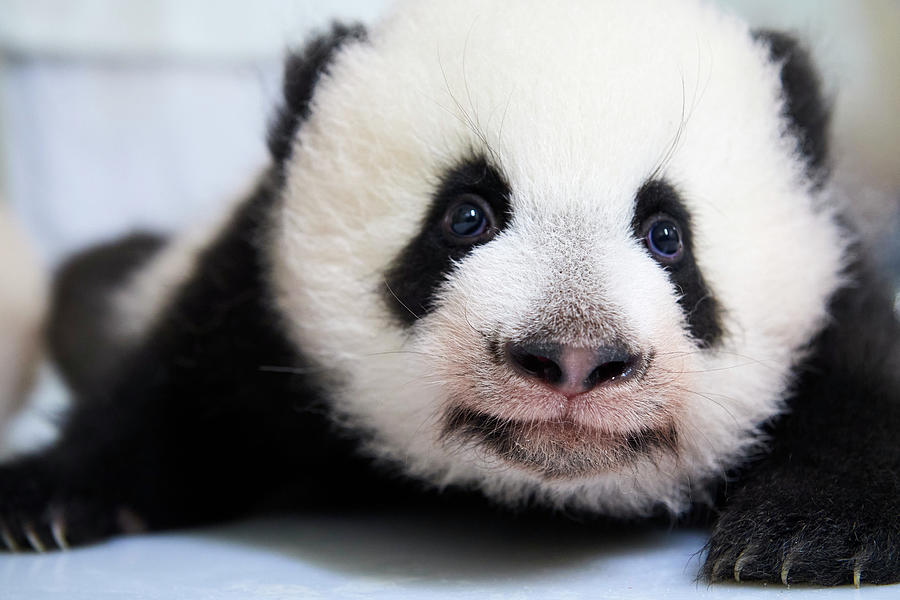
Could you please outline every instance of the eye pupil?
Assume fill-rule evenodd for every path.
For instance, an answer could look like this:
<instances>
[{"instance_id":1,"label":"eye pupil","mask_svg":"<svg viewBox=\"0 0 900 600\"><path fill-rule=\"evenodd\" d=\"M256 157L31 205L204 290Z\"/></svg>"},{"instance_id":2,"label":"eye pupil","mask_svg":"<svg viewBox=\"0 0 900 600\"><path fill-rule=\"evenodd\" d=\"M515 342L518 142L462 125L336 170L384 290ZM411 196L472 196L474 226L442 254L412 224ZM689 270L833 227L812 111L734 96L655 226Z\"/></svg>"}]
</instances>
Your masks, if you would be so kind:
<instances>
[{"instance_id":1,"label":"eye pupil","mask_svg":"<svg viewBox=\"0 0 900 600\"><path fill-rule=\"evenodd\" d=\"M462 203L452 210L449 223L451 231L456 235L463 237L470 237L480 235L486 229L487 219L482 209L470 203Z\"/></svg>"},{"instance_id":2,"label":"eye pupil","mask_svg":"<svg viewBox=\"0 0 900 600\"><path fill-rule=\"evenodd\" d=\"M648 245L653 252L665 258L674 258L681 252L682 246L681 238L676 225L672 221L666 220L660 220L653 224L650 228L647 235Z\"/></svg>"}]
</instances>

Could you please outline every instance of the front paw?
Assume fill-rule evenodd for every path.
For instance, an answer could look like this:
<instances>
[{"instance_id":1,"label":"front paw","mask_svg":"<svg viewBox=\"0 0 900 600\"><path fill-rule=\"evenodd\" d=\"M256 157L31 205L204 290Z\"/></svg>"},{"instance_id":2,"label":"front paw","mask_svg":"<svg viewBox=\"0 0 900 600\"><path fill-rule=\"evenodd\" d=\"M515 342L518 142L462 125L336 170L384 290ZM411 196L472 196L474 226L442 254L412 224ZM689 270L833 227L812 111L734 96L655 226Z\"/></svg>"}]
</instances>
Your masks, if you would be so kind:
<instances>
[{"instance_id":1,"label":"front paw","mask_svg":"<svg viewBox=\"0 0 900 600\"><path fill-rule=\"evenodd\" d=\"M866 482L840 478L819 478L804 472L787 473L779 472L758 476L733 495L716 524L707 547L707 557L701 573L708 581L755 581L814 584L827 586L868 583L884 584L900 582L900 499L893 479Z\"/></svg>"},{"instance_id":2,"label":"front paw","mask_svg":"<svg viewBox=\"0 0 900 600\"><path fill-rule=\"evenodd\" d=\"M0 551L17 552L63 550L71 547L101 540L121 531L121 510L111 509L109 504L51 482L44 474L42 469L24 465L0 467Z\"/></svg>"}]
</instances>

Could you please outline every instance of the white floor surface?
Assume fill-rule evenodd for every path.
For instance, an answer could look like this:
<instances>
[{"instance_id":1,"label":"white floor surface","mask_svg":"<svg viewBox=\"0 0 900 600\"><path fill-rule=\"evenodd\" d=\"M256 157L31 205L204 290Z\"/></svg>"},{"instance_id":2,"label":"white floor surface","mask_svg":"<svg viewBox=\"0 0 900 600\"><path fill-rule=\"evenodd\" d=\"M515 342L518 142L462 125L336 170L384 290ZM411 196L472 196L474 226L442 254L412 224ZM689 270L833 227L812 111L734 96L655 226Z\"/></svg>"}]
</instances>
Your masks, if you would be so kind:
<instances>
[{"instance_id":1,"label":"white floor surface","mask_svg":"<svg viewBox=\"0 0 900 600\"><path fill-rule=\"evenodd\" d=\"M398 599L473 598L495 600L657 599L676 600L685 598L732 599L785 597L794 600L846 598L869 600L900 599L900 586L825 589L733 584L710 586L694 581L705 536L701 531L668 531L603 534L579 532L578 527L537 531L482 522L467 522L432 514L295 517L252 521L204 530L117 539L97 546L54 554L0 556L0 600L224 599L293 599L297 598Z\"/></svg>"}]
</instances>

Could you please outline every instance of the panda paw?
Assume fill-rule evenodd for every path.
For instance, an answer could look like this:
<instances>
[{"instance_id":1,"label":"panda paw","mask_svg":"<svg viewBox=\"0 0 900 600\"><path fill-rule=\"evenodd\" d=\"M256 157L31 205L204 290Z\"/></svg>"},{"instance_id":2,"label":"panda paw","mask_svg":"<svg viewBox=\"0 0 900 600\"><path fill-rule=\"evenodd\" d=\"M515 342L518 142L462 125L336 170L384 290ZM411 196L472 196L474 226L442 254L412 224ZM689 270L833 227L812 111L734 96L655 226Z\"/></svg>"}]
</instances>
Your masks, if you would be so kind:
<instances>
[{"instance_id":1,"label":"panda paw","mask_svg":"<svg viewBox=\"0 0 900 600\"><path fill-rule=\"evenodd\" d=\"M873 482L868 487L855 487L854 482L824 481L802 476L784 477L771 474L756 479L735 494L720 516L707 545L707 556L700 575L709 582L732 581L751 581L832 586L863 583L886 584L900 581L900 497L890 485L880 487Z\"/></svg>"},{"instance_id":2,"label":"panda paw","mask_svg":"<svg viewBox=\"0 0 900 600\"><path fill-rule=\"evenodd\" d=\"M39 476L24 469L4 467L0 469L0 552L43 552L60 550L101 540L122 531L123 511L111 509L105 502L89 500L79 496L57 490L49 493L50 487L43 485Z\"/></svg>"}]
</instances>

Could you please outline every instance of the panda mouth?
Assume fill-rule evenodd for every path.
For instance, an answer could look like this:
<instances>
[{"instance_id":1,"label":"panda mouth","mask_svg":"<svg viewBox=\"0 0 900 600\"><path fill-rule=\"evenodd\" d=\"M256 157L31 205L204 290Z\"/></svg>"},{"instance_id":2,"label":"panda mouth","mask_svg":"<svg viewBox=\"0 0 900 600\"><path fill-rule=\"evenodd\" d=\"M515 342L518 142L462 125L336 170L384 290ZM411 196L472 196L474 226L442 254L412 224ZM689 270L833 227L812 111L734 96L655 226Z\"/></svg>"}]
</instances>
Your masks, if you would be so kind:
<instances>
[{"instance_id":1,"label":"panda mouth","mask_svg":"<svg viewBox=\"0 0 900 600\"><path fill-rule=\"evenodd\" d=\"M560 420L532 421L518 421L487 414L467 407L458 406L449 409L444 416L441 438L444 442L475 446L487 450L508 464L531 471L547 479L568 479L611 472L632 464L639 459L659 453L676 454L678 435L674 424L669 422L661 426L651 426L629 433L611 433L570 421Z\"/></svg>"}]
</instances>

